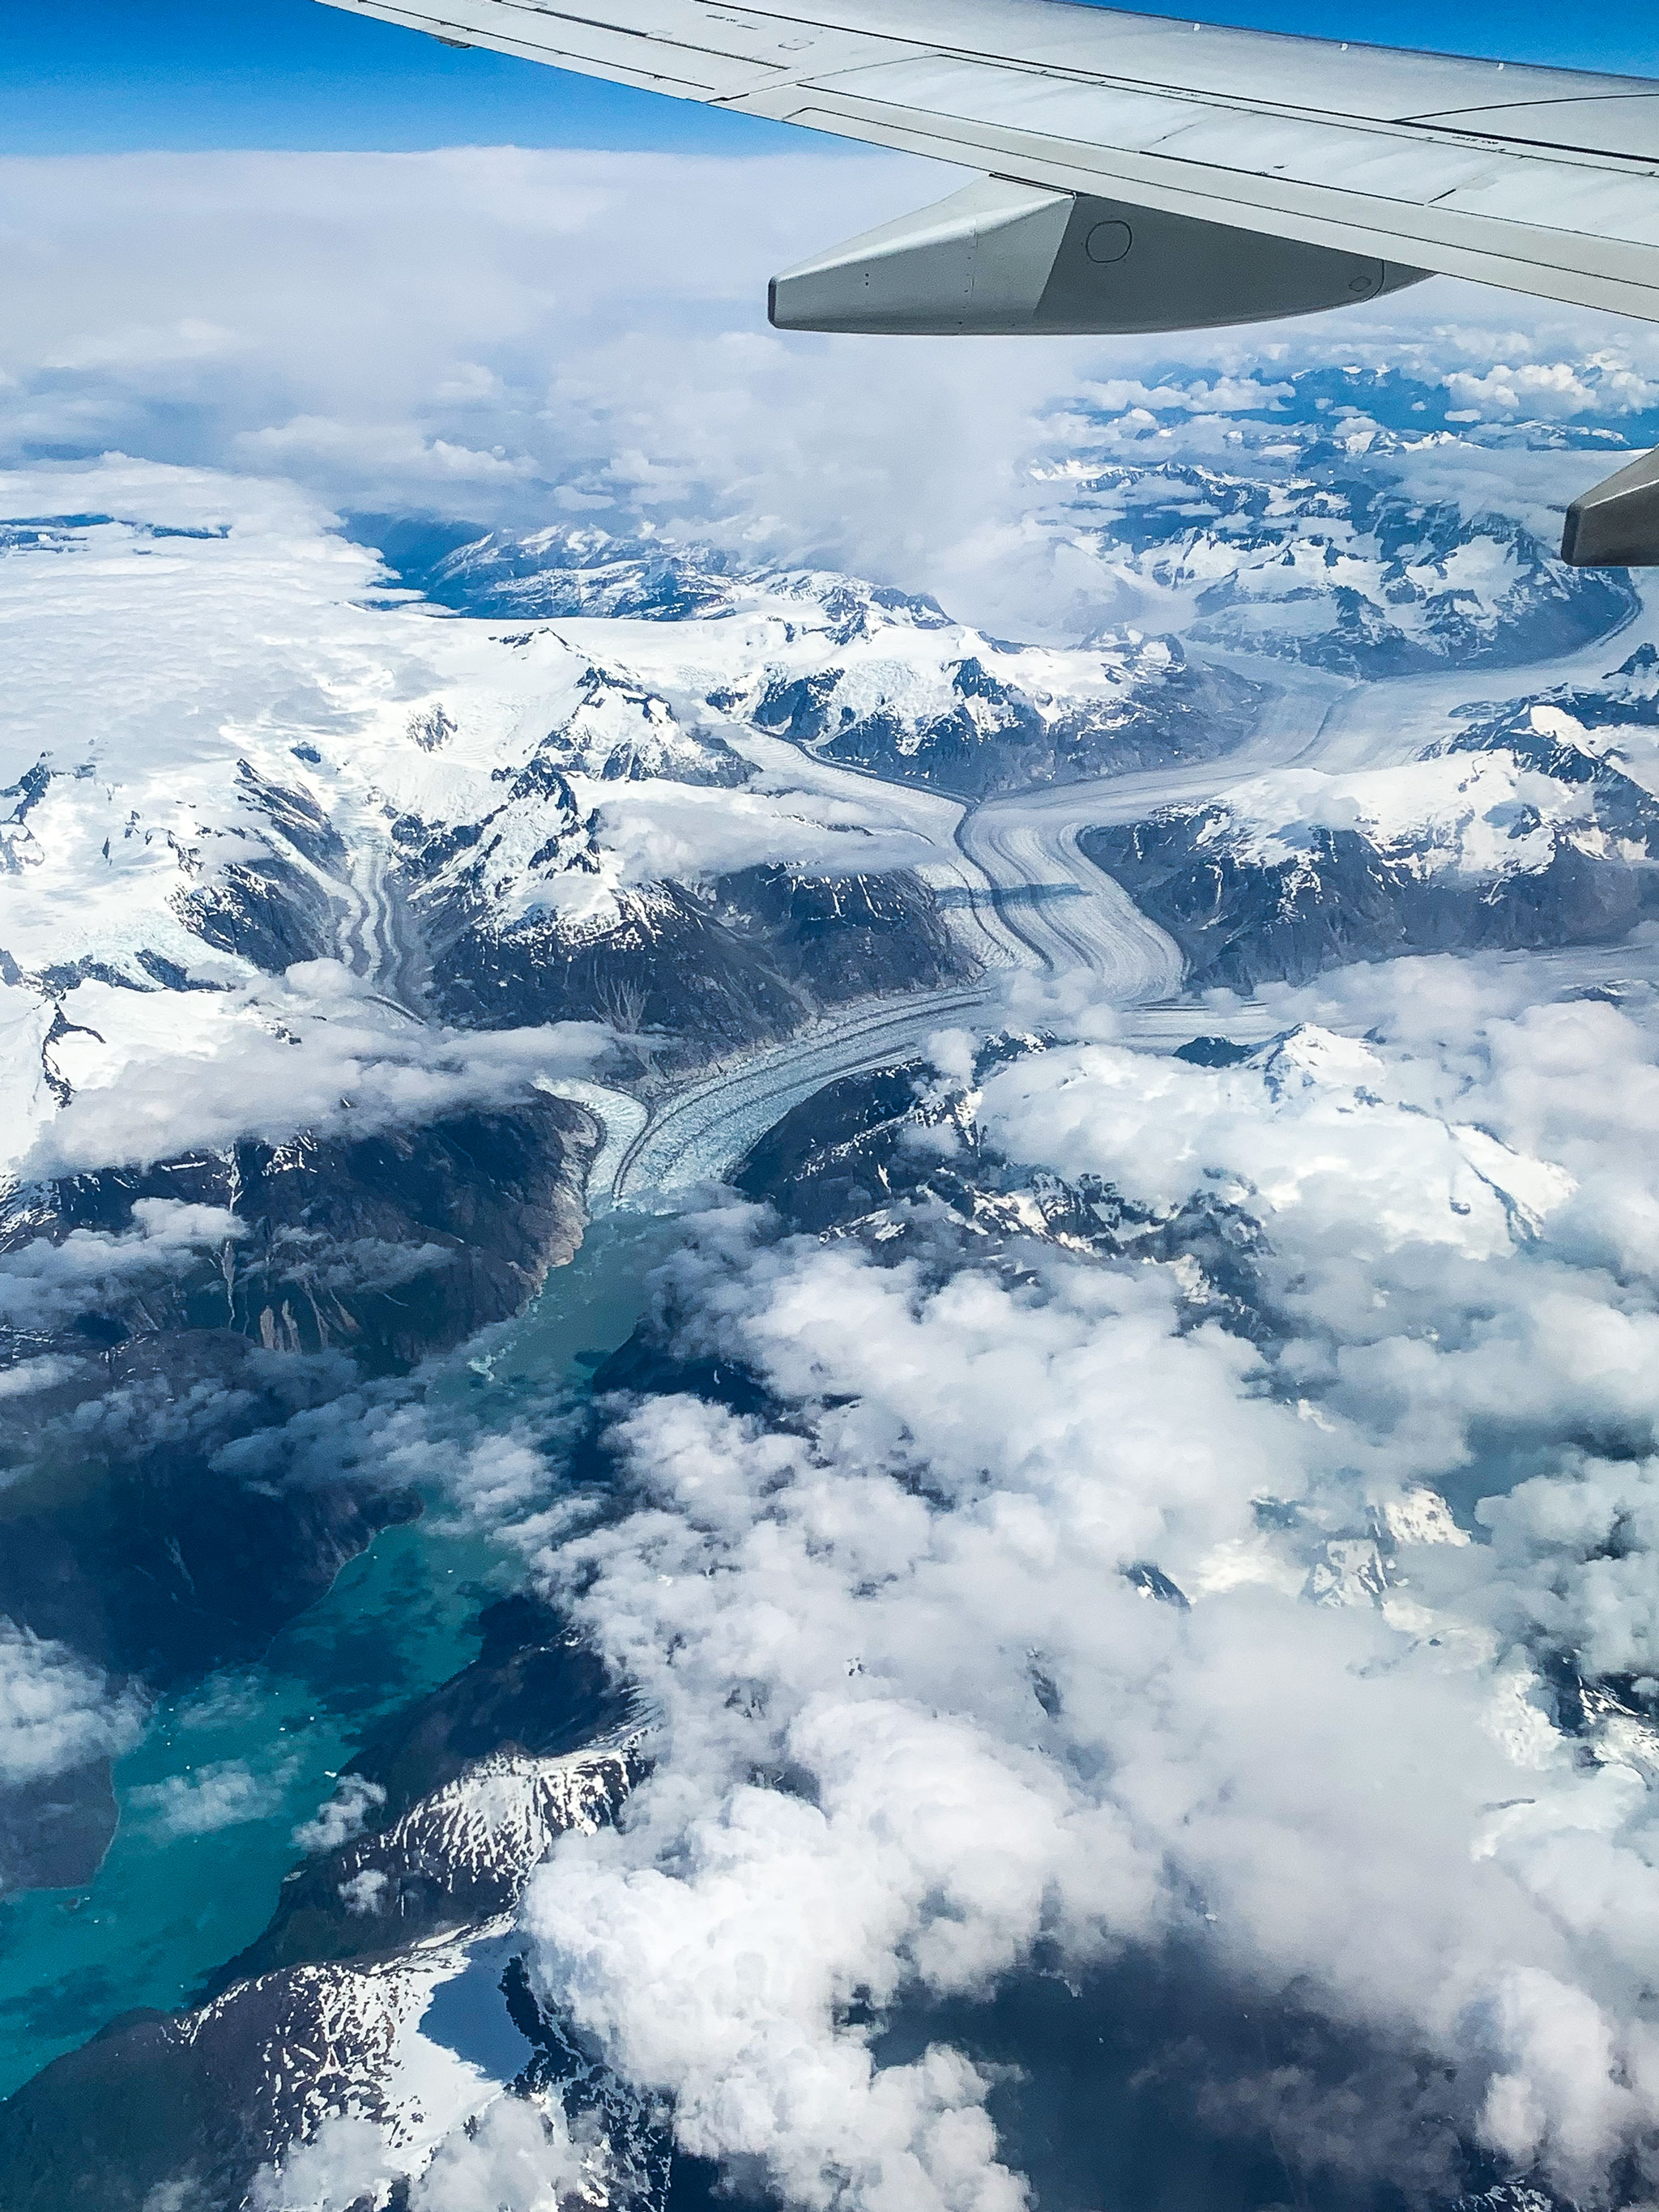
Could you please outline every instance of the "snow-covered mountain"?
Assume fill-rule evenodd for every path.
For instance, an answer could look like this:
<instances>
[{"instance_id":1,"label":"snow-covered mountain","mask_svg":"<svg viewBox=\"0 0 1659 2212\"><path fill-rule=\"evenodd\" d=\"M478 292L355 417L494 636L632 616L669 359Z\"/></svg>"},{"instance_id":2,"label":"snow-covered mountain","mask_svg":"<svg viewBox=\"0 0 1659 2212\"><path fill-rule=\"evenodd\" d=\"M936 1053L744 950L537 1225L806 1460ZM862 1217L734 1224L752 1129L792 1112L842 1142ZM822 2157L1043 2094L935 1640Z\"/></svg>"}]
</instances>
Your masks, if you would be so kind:
<instances>
[{"instance_id":1,"label":"snow-covered mountain","mask_svg":"<svg viewBox=\"0 0 1659 2212\"><path fill-rule=\"evenodd\" d=\"M74 1025L77 988L246 990L299 963L336 960L414 1011L472 990L468 1026L497 1029L608 1012L590 960L573 987L562 949L665 941L691 965L678 1018L661 1003L646 1018L672 1034L708 1026L727 1039L798 1021L819 975L809 949L799 976L729 939L720 910L773 909L772 881L897 874L936 855L915 816L870 805L858 822L773 748L744 757L728 741L744 725L704 702L798 624L762 611L747 631L681 636L672 655L635 653L651 632L574 639L353 601L374 577L370 559L292 517L242 515L234 526L159 543L149 524L85 521L12 556L40 636L20 670L6 848L12 877L3 940L9 988L57 1004ZM923 891L900 883L889 903L901 932L915 916L918 977L890 963L891 982L933 979L951 964ZM70 708L64 650L76 605L98 605L103 653ZM530 947L517 993L478 998L474 955L484 943ZM234 665L208 648L229 605L259 605L269 626ZM711 934L734 969L761 962L761 995L721 1018L720 962L697 939ZM116 1059L138 1048L117 999L92 1023ZM184 653L196 663L184 693L170 672ZM68 758L64 729L86 732Z\"/></svg>"},{"instance_id":2,"label":"snow-covered mountain","mask_svg":"<svg viewBox=\"0 0 1659 2212\"><path fill-rule=\"evenodd\" d=\"M1347 386L1329 410L1275 400L1236 424L1054 457L1071 594L1041 640L1000 638L915 592L619 524L481 533L380 561L289 491L116 462L15 482L0 579L14 685L0 805L0 1013L9 1042L0 1325L12 1464L0 1610L81 1656L106 1704L253 1654L414 1498L375 1442L381 1408L416 1402L422 1356L516 1312L574 1247L610 1097L639 1117L757 1045L827 1038L814 1096L787 1066L757 1084L775 1119L739 1180L791 1227L932 1288L981 1279L1039 1305L1057 1265L1167 1284L1182 1331L1266 1354L1292 1327L1267 1281L1273 1237L1243 1169L1169 1198L1096 1164L1018 1152L996 1120L1089 999L1110 1000L1129 940L1158 951L1135 972L1238 988L1402 951L1613 942L1659 906L1659 665L1653 643L1595 644L1641 611L1623 581L1562 569L1526 512L1452 480L1464 447L1443 423L1383 425ZM414 2167L516 2081L529 2104L579 2080L630 2206L654 2203L666 2172L662 2128L533 1991L508 1932L521 1887L556 1838L612 1821L645 1771L635 1723L527 1674L508 1698L422 1710L411 1753L359 1768L361 1825L294 1869L265 1934L186 2013L130 2022L43 2076L0 2123L0 2196L34 2212L64 2188L63 2115L106 2100L131 2169L89 2150L112 2212L233 2203L319 2129L361 2124ZM1381 1096L1372 1048L1318 1020L1286 1019L1264 1047L1229 1043L1214 1007L1174 1007L1174 1080L1213 1083L1215 1116L1261 1121L1273 1175L1358 1119L1444 1204L1409 1231L1474 1261L1522 1250L1571 1182L1480 1127ZM1436 1491L1364 1517L1346 1506L1253 1531L1246 1565L1264 1586L1354 1610L1405 1603L1399 1553L1463 1534ZM774 1384L703 1346L668 1298L597 1387L718 1405L777 1443ZM82 1759L60 1792L80 1869L114 1820L106 1759ZM917 1088L917 1043L966 1010L1011 1026ZM1204 1594L1196 1570L1147 1548L1113 1581L1177 1611ZM833 1051L836 1021L884 999L918 1009L902 1042ZM1587 1680L1583 1744L1636 1738L1646 1708ZM613 1446L572 1420L597 1495L623 1495ZM368 1444L313 1449L348 1397ZM1023 1661L1048 1723L1064 1701L1040 1654ZM530 1707L592 1723L553 1743L525 1729Z\"/></svg>"},{"instance_id":3,"label":"snow-covered mountain","mask_svg":"<svg viewBox=\"0 0 1659 2212\"><path fill-rule=\"evenodd\" d=\"M1474 750L1504 745L1546 773L1571 781L1601 782L1606 770L1616 770L1647 791L1659 780L1659 648L1647 642L1597 682L1573 681L1506 703L1472 702L1455 710L1455 719L1468 726L1445 744L1449 750Z\"/></svg>"},{"instance_id":4,"label":"snow-covered mountain","mask_svg":"<svg viewBox=\"0 0 1659 2212\"><path fill-rule=\"evenodd\" d=\"M1177 641L1131 631L1102 634L1084 651L1010 643L954 621L933 600L836 573L744 568L712 544L617 538L590 526L565 526L514 537L500 532L406 572L434 599L466 613L643 619L677 625L675 643L654 657L664 660L691 636L696 655L728 651L705 706L752 728L777 732L830 758L968 797L1218 755L1249 732L1261 705L1261 690L1229 671L1189 665ZM718 619L743 624L742 641L701 627Z\"/></svg>"},{"instance_id":5,"label":"snow-covered mountain","mask_svg":"<svg viewBox=\"0 0 1659 2212\"><path fill-rule=\"evenodd\" d=\"M401 553L393 533L388 552L402 574L434 603L462 613L502 618L626 617L666 621L738 613L763 596L798 604L807 623L828 623L837 641L845 644L895 620L943 629L953 627L934 599L837 573L748 564L704 541L669 538L648 528L636 536L622 536L596 526L564 524L525 532L494 532L430 557ZM379 543L373 524L359 524L360 532Z\"/></svg>"},{"instance_id":6,"label":"snow-covered mountain","mask_svg":"<svg viewBox=\"0 0 1659 2212\"><path fill-rule=\"evenodd\" d=\"M1372 679L1436 669L1518 666L1569 651L1627 620L1635 605L1629 585L1616 573L1568 569L1554 554L1553 524L1497 468L1473 470L1464 431L1402 411L1386 377L1354 373L1346 377L1296 377L1204 439L1147 419L1142 435L1125 436L1121 422L1092 454L1086 438L1054 473L1058 515L1079 558L1133 598L1139 622L1166 622L1190 646L1253 653Z\"/></svg>"},{"instance_id":7,"label":"snow-covered mountain","mask_svg":"<svg viewBox=\"0 0 1659 2212\"><path fill-rule=\"evenodd\" d=\"M295 2148L342 2121L372 2129L398 2170L420 2172L435 2147L483 2114L542 2056L538 2015L523 1988L513 1913L526 1879L559 1834L611 1818L629 1780L628 1754L604 1749L548 1759L502 1755L483 1760L406 1813L381 1841L382 1856L403 1872L356 1876L347 1907L361 1917L389 1915L397 1936L362 1956L304 1962L236 1982L193 2011L130 2020L31 2084L0 2151L8 2204L37 2212L83 2187L97 2187L112 2212L136 2212L161 2200L243 2205L262 2171L277 2172ZM495 1899L495 1910L459 1917L442 1933L406 1933L399 1899L423 1880L462 1883ZM619 2131L645 2138L647 2129L617 2097ZM610 2143L594 2144L594 2166L612 2164Z\"/></svg>"},{"instance_id":8,"label":"snow-covered mountain","mask_svg":"<svg viewBox=\"0 0 1659 2212\"><path fill-rule=\"evenodd\" d=\"M1189 597L1194 618L1186 634L1193 643L1278 655L1358 677L1399 676L1440 665L1513 665L1565 651L1612 627L1630 605L1624 586L1599 573L1569 570L1521 524L1498 513L1466 518L1454 503L1429 501L1354 471L1352 462L1377 443L1411 459L1412 447L1380 440L1369 428L1298 454L1299 469L1278 483L1187 463L1145 472L1116 470L1094 481L1095 503L1112 518L1099 526L1098 553L1162 590Z\"/></svg>"},{"instance_id":9,"label":"snow-covered mountain","mask_svg":"<svg viewBox=\"0 0 1659 2212\"><path fill-rule=\"evenodd\" d=\"M15 526L8 565L16 643L0 974L19 1050L8 1060L14 1130L53 1129L61 1152L98 1097L155 1060L159 1006L178 1049L258 1062L272 1034L295 1037L288 1079L319 1051L319 1026L267 980L331 961L412 1013L474 1033L592 1018L655 1032L672 1052L778 1035L860 991L930 988L969 973L981 948L957 911L952 810L902 799L906 781L973 797L1215 760L1274 721L1269 681L1192 654L1172 635L1112 630L1090 646L1012 645L950 619L930 601L830 573L742 569L719 550L564 527L459 547L437 563L453 601L495 608L500 590L557 580L562 617L519 628L375 592L372 560L278 495L115 465L73 480L81 503L61 519ZM1320 426L1253 430L1235 477L1173 462L1084 475L1073 493L1094 555L1143 585L1184 635L1250 646L1257 672L1287 654L1340 669L1357 601L1391 608L1432 660L1472 650L1466 622L1492 624L1489 659L1550 651L1620 617L1623 588L1517 554L1513 527L1400 491L1411 441L1349 422L1337 443ZM95 606L100 649L70 680L72 635ZM1103 551L1108 510L1128 530L1128 562ZM210 1117L173 1114L175 1143L210 1136ZM36 505L67 504L68 481L21 487ZM259 617L216 649L230 606ZM1227 627L1247 600L1265 620ZM842 761L888 781L837 777ZM90 1133L88 1165L113 1157ZM665 563L685 587L663 599Z\"/></svg>"},{"instance_id":10,"label":"snow-covered mountain","mask_svg":"<svg viewBox=\"0 0 1659 2212\"><path fill-rule=\"evenodd\" d=\"M1182 947L1192 981L1248 990L1273 977L1304 981L1326 964L1411 951L1517 948L1615 941L1659 908L1659 799L1653 791L1654 654L1644 647L1596 687L1567 686L1501 708L1487 703L1461 710L1455 732L1401 764L1344 773L1291 768L1235 784L1220 799L1085 832L1083 846Z\"/></svg>"}]
</instances>

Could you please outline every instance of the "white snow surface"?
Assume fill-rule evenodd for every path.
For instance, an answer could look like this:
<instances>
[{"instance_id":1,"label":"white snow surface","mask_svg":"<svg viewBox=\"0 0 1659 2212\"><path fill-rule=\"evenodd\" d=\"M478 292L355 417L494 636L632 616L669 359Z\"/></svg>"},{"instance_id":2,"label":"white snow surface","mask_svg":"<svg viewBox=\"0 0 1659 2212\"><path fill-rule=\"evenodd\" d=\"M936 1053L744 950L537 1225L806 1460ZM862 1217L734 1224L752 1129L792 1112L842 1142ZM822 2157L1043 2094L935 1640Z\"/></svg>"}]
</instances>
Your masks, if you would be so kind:
<instances>
[{"instance_id":1,"label":"white snow surface","mask_svg":"<svg viewBox=\"0 0 1659 2212\"><path fill-rule=\"evenodd\" d=\"M262 2056L263 2094L271 2119L290 2136L290 2148L256 2179L252 2200L265 2212L325 2212L355 2197L356 2187L337 2197L341 2167L359 2158L374 2169L363 2178L372 2186L398 2174L427 2175L492 2106L531 2052L514 2031L497 1984L514 1948L510 1914L421 1942L389 1960L307 1966L234 1987L179 2024L187 2040L216 2031L225 2015L250 2008L272 2021ZM622 1743L554 1757L502 1753L477 1764L363 1843L362 1851L521 1883L562 1832L592 1833L630 1783L628 1747ZM472 2022L499 2009L498 2025L481 2037L475 2026L459 2047L446 2027L442 1993L470 1980L469 2002L448 2013ZM384 1874L378 1886L359 1875L344 1886L353 1911L383 1911ZM306 2148L321 2139L327 2154L319 2159Z\"/></svg>"},{"instance_id":2,"label":"white snow surface","mask_svg":"<svg viewBox=\"0 0 1659 2212\"><path fill-rule=\"evenodd\" d=\"M1349 831L1359 836L1389 859L1425 878L1443 875L1488 879L1544 870L1564 842L1597 858L1646 859L1644 849L1611 836L1596 823L1592 787L1565 782L1531 768L1506 750L1453 754L1348 775L1330 775L1314 769L1288 769L1235 786L1200 833L1199 846L1226 850L1245 865L1264 867L1310 863L1313 833Z\"/></svg>"},{"instance_id":3,"label":"white snow surface","mask_svg":"<svg viewBox=\"0 0 1659 2212\"><path fill-rule=\"evenodd\" d=\"M524 628L441 615L386 588L374 556L330 531L327 513L287 486L113 459L0 477L0 518L111 516L14 535L0 562L0 639L10 678L0 771L9 803L0 910L5 1171L21 1176L164 1155L254 1133L276 1139L356 1114L356 1127L516 1093L533 1076L580 1076L604 1043L597 1031L530 1030L462 1040L411 1018L392 872L393 823L413 815L429 828L493 823L487 887L495 926L549 912L599 931L665 878L694 884L764 861L835 875L913 866L938 879L958 880L955 804L813 763L782 741L757 738L702 702L707 691L811 661L834 618L793 586L723 619L672 625L601 621ZM234 866L274 858L312 887L331 924L325 955L274 976L189 929L180 902ZM504 793L553 732L550 749L597 842L597 866L538 866L550 805L536 795L503 807ZM911 631L898 616L881 650L921 684L963 647L957 630ZM681 781L723 754L713 738L741 746L740 788ZM272 818L294 802L301 808L301 847Z\"/></svg>"}]
</instances>

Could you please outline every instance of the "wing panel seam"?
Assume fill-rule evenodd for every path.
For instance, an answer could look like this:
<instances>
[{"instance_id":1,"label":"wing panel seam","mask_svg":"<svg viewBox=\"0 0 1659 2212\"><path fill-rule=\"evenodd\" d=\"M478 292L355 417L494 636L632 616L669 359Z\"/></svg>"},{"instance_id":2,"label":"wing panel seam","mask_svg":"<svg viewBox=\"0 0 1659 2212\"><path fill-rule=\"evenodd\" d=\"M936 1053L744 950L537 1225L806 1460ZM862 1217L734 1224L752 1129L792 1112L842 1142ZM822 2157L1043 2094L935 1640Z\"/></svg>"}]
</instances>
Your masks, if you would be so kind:
<instances>
[{"instance_id":1,"label":"wing panel seam","mask_svg":"<svg viewBox=\"0 0 1659 2212\"><path fill-rule=\"evenodd\" d=\"M1399 222L1396 212L1426 213L1405 203L1389 203L1387 216L1374 212L1377 204L1354 196L1354 210L1335 218L1317 208L1239 201L1239 173L1219 172L1164 157L1121 156L1115 166L1066 156L1100 151L1049 141L1030 147L991 144L988 133L977 145L939 130L928 134L904 116L847 117L804 106L778 117L811 127L829 126L872 143L982 169L988 167L1034 185L1091 192L1109 181L1132 204L1138 193L1152 195L1142 204L1162 204L1237 228L1250 228L1250 216L1271 215L1289 226L1278 234L1362 250L1397 264L1407 260L1504 289L1528 289L1504 270L1555 279L1548 296L1659 322L1659 249L1632 246L1628 250L1653 257L1654 280L1564 263L1518 250L1540 235L1522 225L1505 224L1511 242L1501 248L1444 234L1443 224L1416 236ZM1589 244L1582 234L1540 234L1558 248L1565 236ZM1307 194L1329 198L1329 188L1305 187ZM1166 172L1179 165L1188 173L1172 179Z\"/></svg>"}]
</instances>

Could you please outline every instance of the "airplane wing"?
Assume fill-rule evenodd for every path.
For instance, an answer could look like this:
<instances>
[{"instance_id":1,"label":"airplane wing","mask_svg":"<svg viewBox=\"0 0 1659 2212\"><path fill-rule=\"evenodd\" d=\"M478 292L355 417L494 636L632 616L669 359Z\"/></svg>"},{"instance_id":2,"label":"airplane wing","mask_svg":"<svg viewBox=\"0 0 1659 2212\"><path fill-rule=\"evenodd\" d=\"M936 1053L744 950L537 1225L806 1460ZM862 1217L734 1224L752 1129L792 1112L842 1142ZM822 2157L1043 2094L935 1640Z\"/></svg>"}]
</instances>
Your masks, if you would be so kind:
<instances>
[{"instance_id":1,"label":"airplane wing","mask_svg":"<svg viewBox=\"0 0 1659 2212\"><path fill-rule=\"evenodd\" d=\"M1565 301L1659 320L1659 82L1443 57L1205 26L1048 0L805 0L770 8L683 0L331 0L352 11L576 71L905 150L1066 192L1089 194L1481 281Z\"/></svg>"},{"instance_id":2,"label":"airplane wing","mask_svg":"<svg viewBox=\"0 0 1659 2212\"><path fill-rule=\"evenodd\" d=\"M987 179L937 208L852 241L776 280L772 319L787 328L881 331L1147 330L1248 320L1352 303L1437 271L1564 302L1659 321L1659 82L1205 26L1053 0L329 0L330 5L565 69L983 171ZM1568 532L1574 560L1659 558L1659 461L1652 483L1625 484L1603 508L1580 503Z\"/></svg>"}]
</instances>

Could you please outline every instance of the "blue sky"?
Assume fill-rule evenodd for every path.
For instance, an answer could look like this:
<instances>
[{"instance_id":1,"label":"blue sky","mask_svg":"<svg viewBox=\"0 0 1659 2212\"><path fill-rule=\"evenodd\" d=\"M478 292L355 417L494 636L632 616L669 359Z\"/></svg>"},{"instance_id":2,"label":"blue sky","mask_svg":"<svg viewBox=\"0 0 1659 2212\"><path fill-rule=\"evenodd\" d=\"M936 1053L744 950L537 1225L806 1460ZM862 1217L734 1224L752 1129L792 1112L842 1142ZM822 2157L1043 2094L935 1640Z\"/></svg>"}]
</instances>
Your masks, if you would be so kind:
<instances>
[{"instance_id":1,"label":"blue sky","mask_svg":"<svg viewBox=\"0 0 1659 2212\"><path fill-rule=\"evenodd\" d=\"M361 20L304 0L0 0L0 153L45 154L211 147L401 149L464 143L762 150L799 141L799 134L477 52L454 53L416 33ZM1659 76L1659 38L1646 7L1518 9L1510 0L1192 0L1185 17Z\"/></svg>"}]
</instances>

